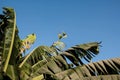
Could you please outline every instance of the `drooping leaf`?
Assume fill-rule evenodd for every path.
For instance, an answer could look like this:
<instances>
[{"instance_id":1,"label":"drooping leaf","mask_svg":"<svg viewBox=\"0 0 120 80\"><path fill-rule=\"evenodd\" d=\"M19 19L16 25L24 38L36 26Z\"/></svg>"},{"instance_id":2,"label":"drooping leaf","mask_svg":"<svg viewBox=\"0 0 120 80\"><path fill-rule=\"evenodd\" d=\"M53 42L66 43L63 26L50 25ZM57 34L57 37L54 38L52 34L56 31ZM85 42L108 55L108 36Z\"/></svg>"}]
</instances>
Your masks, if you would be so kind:
<instances>
[{"instance_id":1,"label":"drooping leaf","mask_svg":"<svg viewBox=\"0 0 120 80\"><path fill-rule=\"evenodd\" d=\"M8 21L9 23L10 24L6 27L9 29L6 29L5 34L5 39L4 43L5 41L4 46L4 51L3 54L4 52L3 56L4 60L5 58L3 71L6 72L10 58L12 51L14 41L16 29L16 16L14 10L11 8L3 8L6 12L7 14L5 15L9 17Z\"/></svg>"},{"instance_id":2,"label":"drooping leaf","mask_svg":"<svg viewBox=\"0 0 120 80\"><path fill-rule=\"evenodd\" d=\"M33 76L37 76L41 74L48 74L49 75L55 76L54 74L62 71L65 70L69 68L69 66L68 63L66 61L61 55L54 56L50 58L49 60L47 60L47 62L44 63L44 60L40 62L39 62L34 65L33 66L32 69L33 69L33 75L31 75L32 78ZM41 62L43 65L41 66ZM43 62L43 63L42 62ZM44 63L44 64L43 63Z\"/></svg>"},{"instance_id":3,"label":"drooping leaf","mask_svg":"<svg viewBox=\"0 0 120 80\"><path fill-rule=\"evenodd\" d=\"M120 79L120 75L102 75L100 76L96 76L86 77L78 78L81 80L119 80Z\"/></svg>"},{"instance_id":4,"label":"drooping leaf","mask_svg":"<svg viewBox=\"0 0 120 80\"><path fill-rule=\"evenodd\" d=\"M34 50L29 53L31 54L26 55L25 59L21 62L23 63L20 63L19 67L21 68L26 62L30 63L30 65L32 65L36 63L41 60L43 60L52 55L52 53L53 53L57 52L52 48L45 46L40 46L34 49Z\"/></svg>"},{"instance_id":5,"label":"drooping leaf","mask_svg":"<svg viewBox=\"0 0 120 80\"><path fill-rule=\"evenodd\" d=\"M97 55L99 51L98 49L99 45L99 43L97 42L93 42L91 43L83 44L74 46L70 48L67 50L64 51L66 52L72 55L72 56L65 56L72 62L73 62L73 65L74 63L77 67L80 63L82 66L84 62L80 61L83 59L84 59L89 62L90 62L90 61L94 56L93 57L94 54ZM77 62L74 58L73 60L73 56L72 58L73 55L76 59L78 60Z\"/></svg>"},{"instance_id":6,"label":"drooping leaf","mask_svg":"<svg viewBox=\"0 0 120 80\"><path fill-rule=\"evenodd\" d=\"M69 77L73 75L71 74L76 74L76 76L80 76L76 79L80 80L78 79L83 80L81 79L85 80L89 80L90 79L91 80L90 76L91 78L92 76L92 80L97 80L97 77L98 77L99 80L101 80L104 78L104 80L107 80L106 78L103 77L103 78L101 76L110 76L109 79L108 80L111 79L110 80L119 80L120 78L120 77L116 77L119 76L120 70L120 64L114 64L119 61L120 61L120 58L114 58L112 59L99 61L97 62L91 63L81 66L76 67L69 69L66 70L59 73L54 74L60 79L63 80L65 80L65 78L68 78L68 80L74 79L73 80L77 78L75 76L71 77ZM112 64L107 64L111 62L115 63L111 65ZM115 79L113 77L111 78L111 76L112 76L115 75L117 76L113 76L115 77ZM96 79L93 78L93 76L96 76ZM104 69L105 67L107 69ZM101 78L99 79L100 76ZM102 67L103 69L101 69ZM113 67L114 66L116 67Z\"/></svg>"},{"instance_id":7,"label":"drooping leaf","mask_svg":"<svg viewBox=\"0 0 120 80\"><path fill-rule=\"evenodd\" d=\"M46 55L46 51L48 55L48 53L54 53L55 51L51 49L53 47L49 47L41 46L39 47L34 50L29 54L28 54L20 65L19 67L22 68L23 65L27 63L31 65L33 69L33 72L31 76L31 77L35 76L34 77L39 75L44 74L55 76L54 74L61 72L67 69L71 68L68 63L67 64L66 58L69 58L67 59L73 61L74 64L78 64L79 67L79 63L77 62L83 63L82 62L82 61L80 62L81 58L82 58L88 54L89 52L87 53L86 49L84 50L82 46L82 48L78 47L75 48L73 47L65 51L60 53L59 55L55 56L51 55L53 56L49 56L45 57ZM94 46L90 46L87 50L91 48L98 47L98 45L92 45ZM80 51L78 51L78 49L83 49ZM43 55L45 58L45 59L42 57ZM79 54L82 52L82 55ZM44 64L43 65L43 66L40 65ZM89 70L84 70L87 71ZM35 56L36 54L36 58Z\"/></svg>"}]
</instances>

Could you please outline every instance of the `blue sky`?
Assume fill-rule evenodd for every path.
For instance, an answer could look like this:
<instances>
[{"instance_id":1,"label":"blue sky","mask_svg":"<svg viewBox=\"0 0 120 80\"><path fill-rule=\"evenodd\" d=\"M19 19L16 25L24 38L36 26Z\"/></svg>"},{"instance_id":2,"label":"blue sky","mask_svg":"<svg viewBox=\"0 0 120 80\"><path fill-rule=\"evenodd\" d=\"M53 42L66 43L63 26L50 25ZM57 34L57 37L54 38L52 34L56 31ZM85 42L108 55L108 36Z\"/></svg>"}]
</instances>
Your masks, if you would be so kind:
<instances>
[{"instance_id":1,"label":"blue sky","mask_svg":"<svg viewBox=\"0 0 120 80\"><path fill-rule=\"evenodd\" d=\"M33 0L0 0L0 13L2 13L2 7L12 7L15 9L17 18L17 25L19 29L19 34L21 38L23 38L27 35L31 33L35 33L37 35L37 39L32 48L41 45L50 45L55 41L57 40L57 34L64 31L68 34L67 38L63 40L66 44L66 49L77 44L79 44L97 41L102 41L102 47L100 47L100 54L93 59L93 61L95 61L112 58L119 57L120 57L120 9L120 0Z\"/></svg>"}]
</instances>

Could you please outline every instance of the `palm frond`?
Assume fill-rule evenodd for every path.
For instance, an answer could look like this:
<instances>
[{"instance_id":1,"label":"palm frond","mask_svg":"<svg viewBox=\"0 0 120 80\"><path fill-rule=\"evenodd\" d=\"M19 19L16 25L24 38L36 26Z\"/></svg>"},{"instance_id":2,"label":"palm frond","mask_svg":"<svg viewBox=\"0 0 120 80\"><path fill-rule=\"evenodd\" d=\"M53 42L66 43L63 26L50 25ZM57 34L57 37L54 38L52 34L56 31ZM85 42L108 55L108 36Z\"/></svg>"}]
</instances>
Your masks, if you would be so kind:
<instances>
[{"instance_id":1,"label":"palm frond","mask_svg":"<svg viewBox=\"0 0 120 80\"><path fill-rule=\"evenodd\" d=\"M102 75L116 75L114 74L119 75L120 73L120 58L114 58L112 59L99 61L97 62L91 63L81 66L76 67L71 69L66 70L56 74L55 75L61 80L63 79L64 80L64 78L74 78L74 76L76 76L75 79L78 78L76 79L81 79L87 77L98 76L98 77ZM113 78L112 80L114 80Z\"/></svg>"},{"instance_id":2,"label":"palm frond","mask_svg":"<svg viewBox=\"0 0 120 80\"><path fill-rule=\"evenodd\" d=\"M79 65L83 65L84 64L82 60L83 59L84 59L89 62L91 61L91 59L95 56L93 55L97 55L99 52L99 43L97 42L90 42L92 43L83 44L74 46L65 51L66 53L63 54L71 61L71 62L77 66ZM68 55L69 54L71 55Z\"/></svg>"},{"instance_id":3,"label":"palm frond","mask_svg":"<svg viewBox=\"0 0 120 80\"><path fill-rule=\"evenodd\" d=\"M47 54L49 53L49 55L53 53L55 53L56 50L52 49L52 47L41 46L39 47L34 50L29 54L26 56L22 62L19 67L20 69L23 65L24 67L24 64L28 63L29 64L32 66L32 72L33 70L31 77L36 76L43 74L53 75L57 73L61 72L70 68L71 68L71 65L67 63L66 57L67 58L71 60L71 58L74 64L80 61L83 56L80 58L77 57L79 56L75 56L79 54L80 57L82 55L79 53L75 54L77 53L74 54L70 52L71 50L71 49L65 50L67 51L62 52L56 56L50 55L52 56L48 56ZM93 50L95 53L96 49L97 47L98 49L98 43L87 43L89 44L85 44L80 46L80 45L72 47L73 48L72 50L77 50L81 49L88 50ZM87 53L85 54L83 55L85 56L87 54L89 54ZM44 56L45 58L45 59L43 58ZM87 49L86 47L87 45ZM47 55L47 57L45 56Z\"/></svg>"},{"instance_id":4,"label":"palm frond","mask_svg":"<svg viewBox=\"0 0 120 80\"><path fill-rule=\"evenodd\" d=\"M43 74L55 75L54 74L65 70L69 68L69 66L67 62L66 61L63 56L59 55L58 56L54 56L50 58L48 59L50 60L45 61L47 60L43 60L37 63L32 66L33 72L31 76L31 77L35 76L33 77ZM42 64L43 64L43 65L42 66Z\"/></svg>"},{"instance_id":5,"label":"palm frond","mask_svg":"<svg viewBox=\"0 0 120 80\"><path fill-rule=\"evenodd\" d=\"M16 16L14 10L11 8L2 8L5 10L6 14L6 16L10 19L7 20L9 24L7 27L9 29L6 29L5 34L5 39L4 43L5 41L4 46L4 51L3 54L4 52L3 57L5 60L3 70L5 72L6 72L10 58L12 51L14 41L16 28Z\"/></svg>"},{"instance_id":6,"label":"palm frond","mask_svg":"<svg viewBox=\"0 0 120 80\"><path fill-rule=\"evenodd\" d=\"M80 78L77 80L120 80L120 75L102 75L100 76L96 76L86 77Z\"/></svg>"},{"instance_id":7,"label":"palm frond","mask_svg":"<svg viewBox=\"0 0 120 80\"><path fill-rule=\"evenodd\" d=\"M119 74L120 73L120 58L113 58L113 59L109 59L109 60L103 60L103 61L100 61L95 63L90 63L90 64L86 65L86 67L93 75L96 75L97 74L97 75ZM91 68L93 71L91 71ZM93 72L94 71L94 72Z\"/></svg>"},{"instance_id":8,"label":"palm frond","mask_svg":"<svg viewBox=\"0 0 120 80\"><path fill-rule=\"evenodd\" d=\"M104 75L98 76L84 77L80 77L82 78L77 77L75 74L70 76L66 76L62 79L58 79L61 80L120 80L120 75Z\"/></svg>"},{"instance_id":9,"label":"palm frond","mask_svg":"<svg viewBox=\"0 0 120 80\"><path fill-rule=\"evenodd\" d=\"M17 79L18 79L17 69L15 68L17 68L16 65L17 65L16 62L17 62L16 55L17 55L19 50L19 46L18 43L20 39L19 38L18 34L18 30L16 26L16 16L14 10L15 9L9 8L4 7L3 10L4 8L4 14L1 16L4 16L3 21L5 22L3 22L4 24L0 26L1 29L2 27L3 36L4 34L3 39L4 37L2 44L3 42L3 46L1 43L0 46L2 45L2 50L0 50L1 53L2 51L2 54L0 55L2 59L1 61L2 65L1 68L2 66L1 70L2 68L1 72L5 72L3 73L7 76L9 76L9 78L14 80Z\"/></svg>"},{"instance_id":10,"label":"palm frond","mask_svg":"<svg viewBox=\"0 0 120 80\"><path fill-rule=\"evenodd\" d=\"M23 61L22 62L21 64L20 62L19 68L21 68L26 62L30 64L31 66L40 61L41 60L46 60L46 58L52 56L52 54L56 53L54 52L56 51L52 48L45 46L40 46L34 49L34 50L30 52L31 53L26 56L25 57Z\"/></svg>"}]
</instances>

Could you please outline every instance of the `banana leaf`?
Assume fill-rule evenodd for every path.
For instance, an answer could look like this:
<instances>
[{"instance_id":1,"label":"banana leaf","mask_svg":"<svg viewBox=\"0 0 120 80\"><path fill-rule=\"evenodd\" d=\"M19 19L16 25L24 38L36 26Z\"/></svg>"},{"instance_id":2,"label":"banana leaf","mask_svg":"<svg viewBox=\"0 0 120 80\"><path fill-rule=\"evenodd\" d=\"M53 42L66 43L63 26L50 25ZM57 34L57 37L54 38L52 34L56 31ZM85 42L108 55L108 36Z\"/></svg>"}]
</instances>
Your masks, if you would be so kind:
<instances>
[{"instance_id":1,"label":"banana leaf","mask_svg":"<svg viewBox=\"0 0 120 80\"><path fill-rule=\"evenodd\" d=\"M18 43L20 39L19 38L18 34L18 30L16 26L16 15L14 9L5 7L3 8L4 10L3 15L6 17L7 25L5 29L4 36L5 34L3 47L2 58L2 66L3 64L2 68L5 75L10 76L8 77L12 79L13 80L14 80L18 79L18 75L16 74L17 70L17 63L16 65L17 61L16 56L17 55L19 51L19 47Z\"/></svg>"},{"instance_id":2,"label":"banana leaf","mask_svg":"<svg viewBox=\"0 0 120 80\"><path fill-rule=\"evenodd\" d=\"M66 70L56 74L55 75L59 78L57 79L64 80L67 78L68 78L68 80L74 79L75 80L83 80L81 79L85 80L89 79L87 80L92 80L90 77L97 76L95 77L96 79L92 79L95 80L97 80L97 79L97 78L98 76L98 79L99 80L102 80L102 78L101 76L106 76L110 75L109 76L115 75L119 76L120 70L120 58L114 58L112 59L99 61L97 62L91 63L81 66L76 67L71 69ZM114 79L114 78L112 79L111 78L111 77L108 78L110 79L104 79L104 80L114 80ZM115 76L117 79L116 78L115 80L120 80ZM99 78L99 77L101 77L100 79Z\"/></svg>"}]
</instances>

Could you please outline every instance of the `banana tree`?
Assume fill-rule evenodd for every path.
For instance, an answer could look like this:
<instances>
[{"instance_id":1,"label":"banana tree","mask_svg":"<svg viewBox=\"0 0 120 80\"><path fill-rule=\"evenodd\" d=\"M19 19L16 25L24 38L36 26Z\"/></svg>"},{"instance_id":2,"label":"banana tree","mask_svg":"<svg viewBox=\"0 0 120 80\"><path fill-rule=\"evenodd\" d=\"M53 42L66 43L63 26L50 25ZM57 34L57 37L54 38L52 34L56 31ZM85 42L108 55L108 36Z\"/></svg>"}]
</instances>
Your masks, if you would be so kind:
<instances>
[{"instance_id":1,"label":"banana tree","mask_svg":"<svg viewBox=\"0 0 120 80\"><path fill-rule=\"evenodd\" d=\"M24 55L27 49L28 50L29 49L36 39L36 35L35 34L31 34L29 35L24 39L20 39L18 33L18 29L16 25L16 16L15 12L13 8L5 8L7 7L3 8L3 14L0 15L0 80L119 80L120 78L120 58L116 58L112 59L104 60L97 62L91 62L92 58L99 53L100 42L93 42L84 44L76 45L66 50L62 50L65 46L65 44L60 40L67 37L67 34L64 32L60 34L58 34L58 41L54 42L51 46L48 46L42 45L32 50L29 54L25 55ZM88 64L85 64L84 60L88 62Z\"/></svg>"}]
</instances>

